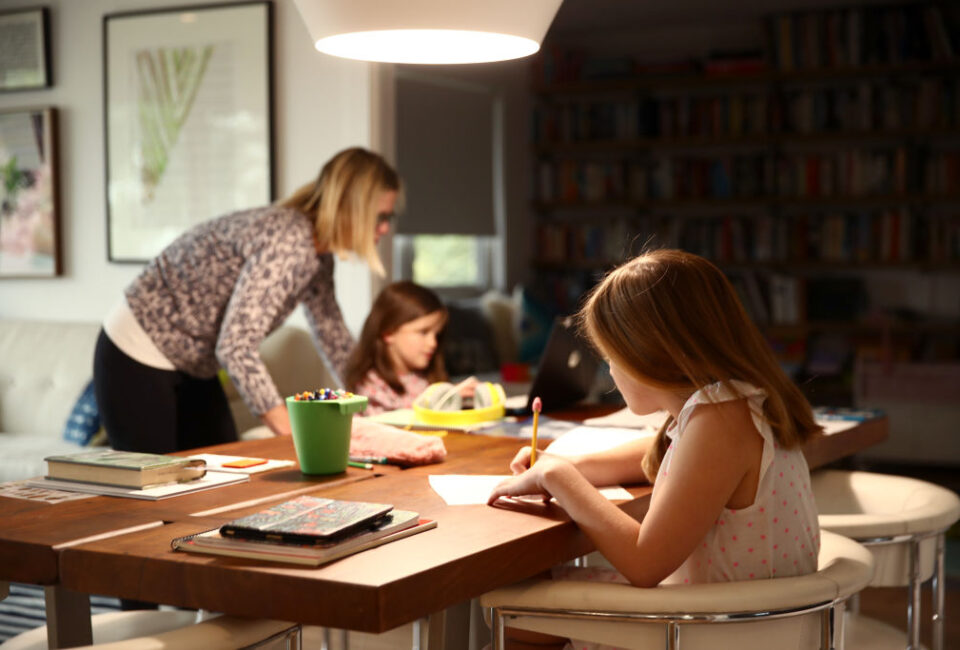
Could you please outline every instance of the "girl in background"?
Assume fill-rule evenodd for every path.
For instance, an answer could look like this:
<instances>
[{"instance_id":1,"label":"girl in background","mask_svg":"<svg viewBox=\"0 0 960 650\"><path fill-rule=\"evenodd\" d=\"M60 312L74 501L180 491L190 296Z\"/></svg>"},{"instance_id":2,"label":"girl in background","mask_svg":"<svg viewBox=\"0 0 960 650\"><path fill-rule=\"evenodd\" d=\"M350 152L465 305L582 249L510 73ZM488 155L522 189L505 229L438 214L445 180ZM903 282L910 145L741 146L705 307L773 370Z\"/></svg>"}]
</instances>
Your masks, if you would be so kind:
<instances>
[{"instance_id":1,"label":"girl in background","mask_svg":"<svg viewBox=\"0 0 960 650\"><path fill-rule=\"evenodd\" d=\"M351 354L346 367L345 382L346 389L369 398L365 415L374 415L384 411L410 407L415 399L432 383L447 380L447 375L439 346L448 317L447 309L432 291L409 281L400 281L387 286L378 295L365 322L358 342Z\"/></svg>"},{"instance_id":2,"label":"girl in background","mask_svg":"<svg viewBox=\"0 0 960 650\"><path fill-rule=\"evenodd\" d=\"M555 568L554 578L597 579L653 587L663 582L684 584L796 576L816 571L820 532L802 443L818 430L806 399L781 369L764 338L743 309L732 286L720 270L702 257L677 250L660 250L641 255L611 272L593 291L579 315L583 331L609 363L611 374L629 409L638 415L664 410L670 415L655 439L645 438L608 451L571 458L542 454L531 468L529 446L520 450L510 466L515 475L501 483L490 495L491 504L501 497L537 495L556 499L617 570ZM600 495L595 486L653 482L650 507L641 524ZM513 641L562 646L566 640L513 630ZM578 641L574 647L591 647Z\"/></svg>"}]
</instances>

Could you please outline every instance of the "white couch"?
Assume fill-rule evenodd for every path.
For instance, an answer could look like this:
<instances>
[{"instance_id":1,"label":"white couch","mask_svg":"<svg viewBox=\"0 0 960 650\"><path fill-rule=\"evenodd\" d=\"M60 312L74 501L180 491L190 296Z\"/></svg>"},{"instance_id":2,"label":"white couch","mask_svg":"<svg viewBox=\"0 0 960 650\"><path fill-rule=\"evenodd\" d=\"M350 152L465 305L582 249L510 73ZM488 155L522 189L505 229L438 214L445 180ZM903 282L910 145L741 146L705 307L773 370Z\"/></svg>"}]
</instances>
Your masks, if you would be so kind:
<instances>
[{"instance_id":1,"label":"white couch","mask_svg":"<svg viewBox=\"0 0 960 650\"><path fill-rule=\"evenodd\" d=\"M43 458L51 454L81 451L80 447L63 439L63 429L76 401L92 377L93 353L100 326L96 323L8 320L0 319L0 483L43 475L46 470ZM331 385L332 379L306 331L292 326L283 326L264 342L261 353L283 396L307 389ZM228 386L227 393L238 431L249 437L257 432L247 432L260 423L247 409L233 388Z\"/></svg>"}]
</instances>

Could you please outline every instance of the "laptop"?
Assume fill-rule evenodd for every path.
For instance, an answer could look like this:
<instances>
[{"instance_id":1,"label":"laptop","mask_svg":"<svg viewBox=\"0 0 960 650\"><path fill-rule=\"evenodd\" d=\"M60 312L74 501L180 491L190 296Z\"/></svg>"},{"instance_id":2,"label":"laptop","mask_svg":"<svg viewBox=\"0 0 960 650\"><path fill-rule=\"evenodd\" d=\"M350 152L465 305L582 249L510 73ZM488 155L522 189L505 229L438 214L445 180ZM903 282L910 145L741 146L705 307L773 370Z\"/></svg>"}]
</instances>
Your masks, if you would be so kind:
<instances>
[{"instance_id":1,"label":"laptop","mask_svg":"<svg viewBox=\"0 0 960 650\"><path fill-rule=\"evenodd\" d=\"M528 394L508 398L506 404L508 415L525 415L531 413L533 399L539 395L543 404L543 412L555 411L572 405L587 397L593 386L601 363L587 343L578 336L571 317L557 317L553 323L550 334Z\"/></svg>"}]
</instances>

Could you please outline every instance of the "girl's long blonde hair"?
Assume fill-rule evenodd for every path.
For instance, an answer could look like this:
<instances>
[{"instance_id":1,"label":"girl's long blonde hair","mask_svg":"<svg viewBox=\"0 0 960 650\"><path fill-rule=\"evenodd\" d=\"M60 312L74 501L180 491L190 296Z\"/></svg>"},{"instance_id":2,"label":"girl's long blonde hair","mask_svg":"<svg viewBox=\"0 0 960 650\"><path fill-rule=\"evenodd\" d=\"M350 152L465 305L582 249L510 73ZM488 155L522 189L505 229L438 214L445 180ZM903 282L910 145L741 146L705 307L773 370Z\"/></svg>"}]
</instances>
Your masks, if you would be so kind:
<instances>
[{"instance_id":1,"label":"girl's long blonde hair","mask_svg":"<svg viewBox=\"0 0 960 650\"><path fill-rule=\"evenodd\" d=\"M624 370L645 383L685 395L715 382L725 382L732 389L731 380L742 380L766 391L764 413L779 444L786 448L795 447L821 428L814 421L809 404L799 389L783 372L767 342L745 311L728 279L714 264L699 256L679 250L661 249L642 254L610 272L592 291L579 315L582 330L601 352ZM660 430L652 453L644 459L644 472L653 482L667 446L665 433L671 419Z\"/></svg>"},{"instance_id":2,"label":"girl's long blonde hair","mask_svg":"<svg viewBox=\"0 0 960 650\"><path fill-rule=\"evenodd\" d=\"M376 248L375 233L377 226L377 202L384 191L401 191L399 175L380 155L359 147L353 147L339 152L324 165L315 181L304 185L288 197L279 201L277 205L295 209L313 218L316 236L321 249L333 251L342 257L349 251L365 259L373 271L383 276L385 271Z\"/></svg>"}]
</instances>

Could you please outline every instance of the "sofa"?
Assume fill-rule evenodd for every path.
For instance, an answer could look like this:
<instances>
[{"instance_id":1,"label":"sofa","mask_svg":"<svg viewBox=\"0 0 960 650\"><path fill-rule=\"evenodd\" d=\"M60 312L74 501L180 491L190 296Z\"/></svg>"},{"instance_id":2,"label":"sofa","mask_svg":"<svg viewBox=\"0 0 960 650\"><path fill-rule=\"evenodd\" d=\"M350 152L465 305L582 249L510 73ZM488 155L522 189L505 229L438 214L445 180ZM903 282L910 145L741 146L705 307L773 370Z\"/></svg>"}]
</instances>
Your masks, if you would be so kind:
<instances>
[{"instance_id":1,"label":"sofa","mask_svg":"<svg viewBox=\"0 0 960 650\"><path fill-rule=\"evenodd\" d=\"M82 446L64 439L64 429L78 399L92 379L93 352L100 327L99 323L85 323L0 319L0 483L45 475L44 458L49 455L82 451ZM265 340L261 348L261 354L282 395L289 395L305 389L333 385L332 376L315 348L308 331L286 324ZM234 388L227 382L226 391L238 430L246 438L269 435L245 406Z\"/></svg>"}]
</instances>

